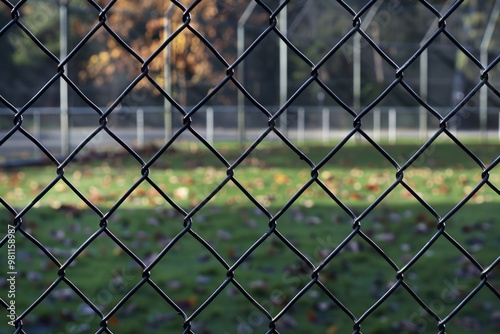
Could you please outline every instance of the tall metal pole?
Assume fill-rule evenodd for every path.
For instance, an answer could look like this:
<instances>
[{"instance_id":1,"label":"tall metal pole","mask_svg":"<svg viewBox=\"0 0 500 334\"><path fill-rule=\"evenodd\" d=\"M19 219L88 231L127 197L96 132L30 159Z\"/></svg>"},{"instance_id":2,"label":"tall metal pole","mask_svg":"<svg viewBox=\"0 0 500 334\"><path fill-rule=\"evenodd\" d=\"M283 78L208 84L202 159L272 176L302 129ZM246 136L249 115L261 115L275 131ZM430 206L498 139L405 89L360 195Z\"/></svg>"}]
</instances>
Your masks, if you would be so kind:
<instances>
[{"instance_id":1,"label":"tall metal pole","mask_svg":"<svg viewBox=\"0 0 500 334\"><path fill-rule=\"evenodd\" d=\"M242 92L238 89L237 102L238 105L237 110L237 120L238 132L239 144L243 147L246 139L245 136L245 117L244 96ZM245 38L244 25L238 22L237 35L237 43L238 55L242 55L244 48L244 42ZM238 78L240 83L244 86L244 64L243 62L239 64L238 73Z\"/></svg>"},{"instance_id":2,"label":"tall metal pole","mask_svg":"<svg viewBox=\"0 0 500 334\"><path fill-rule=\"evenodd\" d=\"M419 79L419 94L423 101L427 102L428 98L428 78L429 74L428 67L428 49L425 49L419 58ZM427 123L428 122L427 118L428 114L426 109L422 106L419 106L419 135L420 139L424 139L427 135L428 130ZM438 24L438 17L433 22L433 24L429 28L420 43L420 47L427 41L435 30L434 26ZM443 5L442 9L450 5L452 0L449 0Z\"/></svg>"},{"instance_id":3,"label":"tall metal pole","mask_svg":"<svg viewBox=\"0 0 500 334\"><path fill-rule=\"evenodd\" d=\"M287 89L288 77L287 73L288 69L287 44L280 40L279 47L279 100L280 108L286 103L287 99ZM280 12L278 22L279 29L283 36L287 37L287 5ZM287 111L285 110L282 114L280 118L280 130L283 134L287 135Z\"/></svg>"},{"instance_id":4,"label":"tall metal pole","mask_svg":"<svg viewBox=\"0 0 500 334\"><path fill-rule=\"evenodd\" d=\"M420 57L420 63L419 74L420 78L419 83L419 88L420 96L423 101L427 102L428 96L428 51L426 48L422 53ZM419 106L419 137L421 140L427 137L427 110L423 106Z\"/></svg>"},{"instance_id":5,"label":"tall metal pole","mask_svg":"<svg viewBox=\"0 0 500 334\"><path fill-rule=\"evenodd\" d=\"M353 108L355 112L360 112L361 98L361 42L360 44L361 35L355 34L353 38L353 54L352 52L353 60Z\"/></svg>"},{"instance_id":6,"label":"tall metal pole","mask_svg":"<svg viewBox=\"0 0 500 334\"><path fill-rule=\"evenodd\" d=\"M482 40L480 46L480 59L481 63L485 68L488 64L488 48L493 35L500 11L500 2L496 0L495 5L492 11ZM487 139L487 122L488 110L488 88L484 86L480 89L479 108L480 130L482 140Z\"/></svg>"},{"instance_id":7,"label":"tall metal pole","mask_svg":"<svg viewBox=\"0 0 500 334\"><path fill-rule=\"evenodd\" d=\"M247 7L242 15L238 21L237 30L237 53L239 57L243 54L245 46L245 34L244 27L249 17L253 11L257 3L252 1ZM237 110L238 137L240 146L244 146L246 140L245 131L245 117L244 94L238 89L237 101L238 105ZM240 84L244 85L244 63L240 62L238 69L238 79Z\"/></svg>"},{"instance_id":8,"label":"tall metal pole","mask_svg":"<svg viewBox=\"0 0 500 334\"><path fill-rule=\"evenodd\" d=\"M171 44L169 43L164 50L165 54L165 59L164 78L165 92L170 96L172 96L171 63ZM170 102L164 97L164 131L165 141L169 140L172 134L172 106ZM171 29L171 21L170 17L175 6L171 5L165 13L164 37L166 41L167 37L168 39Z\"/></svg>"},{"instance_id":9,"label":"tall metal pole","mask_svg":"<svg viewBox=\"0 0 500 334\"><path fill-rule=\"evenodd\" d=\"M69 136L68 98L68 87L67 82L61 78L59 79L60 85L60 119L61 141L61 155L67 155L70 149ZM59 2L60 30L60 53L59 57L61 63L66 58L68 46L68 23L67 0L62 0ZM66 76L68 76L67 65L64 65L64 72Z\"/></svg>"},{"instance_id":10,"label":"tall metal pole","mask_svg":"<svg viewBox=\"0 0 500 334\"><path fill-rule=\"evenodd\" d=\"M353 36L353 107L355 112L360 112L361 104L361 35L358 33ZM375 3L369 10L360 26L362 30L366 29L374 17L384 0Z\"/></svg>"}]
</instances>

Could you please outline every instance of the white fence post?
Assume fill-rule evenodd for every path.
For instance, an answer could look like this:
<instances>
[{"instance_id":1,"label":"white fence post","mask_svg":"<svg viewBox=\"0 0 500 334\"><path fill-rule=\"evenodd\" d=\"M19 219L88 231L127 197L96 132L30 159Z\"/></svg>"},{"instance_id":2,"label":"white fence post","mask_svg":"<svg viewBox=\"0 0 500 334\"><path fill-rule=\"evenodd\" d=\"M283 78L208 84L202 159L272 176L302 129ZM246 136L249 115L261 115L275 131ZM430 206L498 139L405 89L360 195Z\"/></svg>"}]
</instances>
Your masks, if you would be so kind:
<instances>
[{"instance_id":1,"label":"white fence post","mask_svg":"<svg viewBox=\"0 0 500 334\"><path fill-rule=\"evenodd\" d=\"M35 138L39 140L41 139L41 117L40 112L39 110L35 110L33 114L33 133ZM39 159L41 155L40 154L40 149L36 146L34 146L34 157L35 159Z\"/></svg>"},{"instance_id":2,"label":"white fence post","mask_svg":"<svg viewBox=\"0 0 500 334\"><path fill-rule=\"evenodd\" d=\"M136 116L137 136L137 143L139 148L143 148L144 144L144 113L143 109L139 108L136 112Z\"/></svg>"},{"instance_id":3,"label":"white fence post","mask_svg":"<svg viewBox=\"0 0 500 334\"><path fill-rule=\"evenodd\" d=\"M207 141L211 144L213 144L214 136L214 111L212 107L208 107L206 110L206 129Z\"/></svg>"},{"instance_id":4,"label":"white fence post","mask_svg":"<svg viewBox=\"0 0 500 334\"><path fill-rule=\"evenodd\" d=\"M373 111L373 127L374 137L376 141L380 141L381 137L381 113L379 108L375 108Z\"/></svg>"},{"instance_id":5,"label":"white fence post","mask_svg":"<svg viewBox=\"0 0 500 334\"><path fill-rule=\"evenodd\" d=\"M396 142L396 110L395 108L391 108L390 107L388 116L389 120L388 125L389 129L388 130L389 141L392 145L393 144Z\"/></svg>"},{"instance_id":6,"label":"white fence post","mask_svg":"<svg viewBox=\"0 0 500 334\"><path fill-rule=\"evenodd\" d=\"M305 110L303 107L299 107L297 111L297 137L299 144L304 144L305 137L304 133L305 127Z\"/></svg>"},{"instance_id":7,"label":"white fence post","mask_svg":"<svg viewBox=\"0 0 500 334\"><path fill-rule=\"evenodd\" d=\"M330 122L330 114L329 109L325 107L325 108L322 109L322 137L323 143L327 143L329 142Z\"/></svg>"},{"instance_id":8,"label":"white fence post","mask_svg":"<svg viewBox=\"0 0 500 334\"><path fill-rule=\"evenodd\" d=\"M419 137L421 140L425 138L427 138L428 133L427 124L427 111L424 107L420 107L419 110Z\"/></svg>"}]
</instances>

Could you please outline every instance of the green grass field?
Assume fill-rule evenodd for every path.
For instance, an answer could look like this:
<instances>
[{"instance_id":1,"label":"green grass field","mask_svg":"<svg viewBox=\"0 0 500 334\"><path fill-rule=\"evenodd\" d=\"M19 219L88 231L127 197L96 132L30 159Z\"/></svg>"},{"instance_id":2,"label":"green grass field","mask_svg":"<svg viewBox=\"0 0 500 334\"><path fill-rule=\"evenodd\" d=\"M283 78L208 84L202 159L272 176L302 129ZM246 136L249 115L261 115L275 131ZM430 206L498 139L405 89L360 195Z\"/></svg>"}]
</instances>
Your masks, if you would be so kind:
<instances>
[{"instance_id":1,"label":"green grass field","mask_svg":"<svg viewBox=\"0 0 500 334\"><path fill-rule=\"evenodd\" d=\"M197 309L227 278L227 270L196 237L202 237L230 267L236 264L233 278L274 317L311 279L311 269L275 234L271 234L243 261L238 260L255 242L269 231L269 217L278 216L276 230L317 266L353 232L353 216L360 217L361 231L378 245L399 269L403 268L437 232L438 217L444 217L482 181L482 169L454 143L442 141L434 144L405 171L403 180L436 211L433 215L399 183L374 209L369 206L397 181L396 170L377 150L365 143L351 143L341 149L318 170L318 180L350 210L350 214L340 207L316 181L302 189L311 179L311 167L285 146L272 142L264 143L234 168L234 177L267 211L259 210L227 175L227 167L204 147L187 143L176 144L151 165L146 179L128 193L136 182L144 179L139 161L122 154L96 154L91 158L72 161L64 169L64 178L81 192L96 208L89 208L62 179L52 184L58 176L54 165L0 170L0 197L22 214L22 229L44 245L62 265L99 227L104 214L108 232L96 237L65 270L65 277L74 284L106 315L141 281L143 269L109 237L116 236L147 265L166 247L170 249L150 271L151 278L189 317L193 315L192 330L197 333L266 333L270 321L231 283L199 314ZM319 280L358 319L397 281L396 271L359 233L320 270ZM481 281L481 272L442 234L420 259L404 273L404 282L443 320ZM446 233L464 247L484 269L498 258L500 246L500 195L485 184L458 212L446 219ZM61 282L23 321L26 333L93 333L99 329L100 319L65 282ZM146 282L108 321L109 330L115 333L182 333L183 318ZM280 333L352 333L353 322L317 285L313 284L277 322ZM363 333L437 333L437 322L424 311L401 284L388 299L362 322ZM20 315L58 278L58 267L32 242L18 231L16 235L16 309ZM497 333L500 329L500 274L498 264L487 277L495 293L485 286L446 325L447 333ZM485 165L489 165L500 155L500 145L472 143L467 145ZM404 164L419 146L409 143L382 146L400 164ZM311 144L300 148L314 164L319 164L334 146ZM231 166L243 152L233 144L220 143L215 146ZM489 181L500 188L500 172L498 166L490 172ZM1 220L5 230L14 217L2 206ZM171 206L149 181L153 182L178 205L177 209ZM0 333L12 333L4 310ZM199 204L223 182L224 186L204 206ZM151 149L139 153L145 162L155 154ZM7 302L7 286L1 288L1 298ZM0 256L5 264L7 250L5 245ZM185 233L187 223L192 224L190 232ZM295 202L289 200L301 192ZM33 208L23 211L32 202ZM39 200L38 194L47 191Z\"/></svg>"}]
</instances>

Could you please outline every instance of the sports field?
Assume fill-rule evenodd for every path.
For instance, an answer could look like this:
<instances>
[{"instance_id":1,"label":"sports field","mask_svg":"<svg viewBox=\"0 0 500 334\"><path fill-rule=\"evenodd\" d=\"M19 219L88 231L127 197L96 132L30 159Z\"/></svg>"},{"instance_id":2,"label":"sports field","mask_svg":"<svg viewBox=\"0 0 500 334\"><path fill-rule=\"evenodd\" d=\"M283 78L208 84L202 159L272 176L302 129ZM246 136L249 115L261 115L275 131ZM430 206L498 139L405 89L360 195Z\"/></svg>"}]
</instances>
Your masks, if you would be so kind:
<instances>
[{"instance_id":1,"label":"sports field","mask_svg":"<svg viewBox=\"0 0 500 334\"><path fill-rule=\"evenodd\" d=\"M484 286L446 325L447 333L497 333L500 329L500 275L498 261L500 245L500 171L497 165L490 171L488 180L496 189L486 184L476 189L485 177L479 164L451 141L435 142L401 174L382 154L366 142L349 142L328 159L334 146L310 143L299 148L317 168L313 168L285 145L274 142L262 143L241 161L243 151L234 144L215 143L223 162L205 147L185 142L175 144L157 158L154 147L138 152L138 160L128 154L96 152L70 162L60 172L53 164L0 170L0 197L22 215L21 231L16 232L16 308L18 316L55 282L56 286L23 320L25 333L95 333L100 327L101 319L71 287L72 283L106 316L110 333L182 333L184 319L154 288L161 289L191 320L191 330L196 333L265 333L269 328L269 319L243 295L242 288L274 317L280 315L276 326L280 333L352 333L353 321L325 291L329 291L355 318L366 317L361 324L363 333L438 333L437 321L427 314L410 293L409 288L442 320L481 282L481 270L456 247L456 242L484 268L497 264L487 275L490 286ZM486 166L498 163L500 145L470 141L466 146ZM381 144L401 167L423 145L409 142L393 145ZM397 271L403 268L406 288L402 284L370 315L364 313L397 283ZM314 272L290 247L294 247L316 267L321 265L317 282L308 287ZM445 223L444 231L415 263L411 262ZM2 206L1 222L5 226L13 221L13 215ZM150 281L145 284L139 259L150 268ZM281 311L307 285L306 290L282 316ZM60 263L52 262L36 243L44 246ZM11 333L14 329L2 320L0 333ZM137 256L136 261L112 239L119 239L128 250ZM200 307L222 285L223 289L208 305ZM133 294L117 311L113 308L135 288ZM473 193L472 197L451 216L457 204ZM2 264L6 262L6 245L1 252ZM64 281L58 274L60 264L64 266ZM1 298L7 300L7 289L1 288ZM400 179L420 197L418 201ZM74 193L71 187L79 190L85 201ZM236 283L227 281L232 274Z\"/></svg>"}]
</instances>

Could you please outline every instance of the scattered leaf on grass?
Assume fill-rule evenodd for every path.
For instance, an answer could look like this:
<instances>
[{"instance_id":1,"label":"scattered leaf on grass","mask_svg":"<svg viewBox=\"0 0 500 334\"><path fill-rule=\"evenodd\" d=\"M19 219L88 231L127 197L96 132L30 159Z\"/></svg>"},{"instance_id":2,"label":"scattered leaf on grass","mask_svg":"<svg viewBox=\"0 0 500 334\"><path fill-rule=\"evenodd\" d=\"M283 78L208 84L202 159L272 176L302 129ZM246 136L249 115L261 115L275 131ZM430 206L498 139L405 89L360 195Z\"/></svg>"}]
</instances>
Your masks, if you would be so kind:
<instances>
[{"instance_id":1,"label":"scattered leaf on grass","mask_svg":"<svg viewBox=\"0 0 500 334\"><path fill-rule=\"evenodd\" d=\"M273 178L276 183L281 185L286 184L287 184L290 182L290 178L285 174L279 173L277 173L273 175Z\"/></svg>"},{"instance_id":2,"label":"scattered leaf on grass","mask_svg":"<svg viewBox=\"0 0 500 334\"><path fill-rule=\"evenodd\" d=\"M178 200L187 200L189 195L189 188L185 187L178 187L180 188L176 188L173 193L174 194L174 198Z\"/></svg>"}]
</instances>

